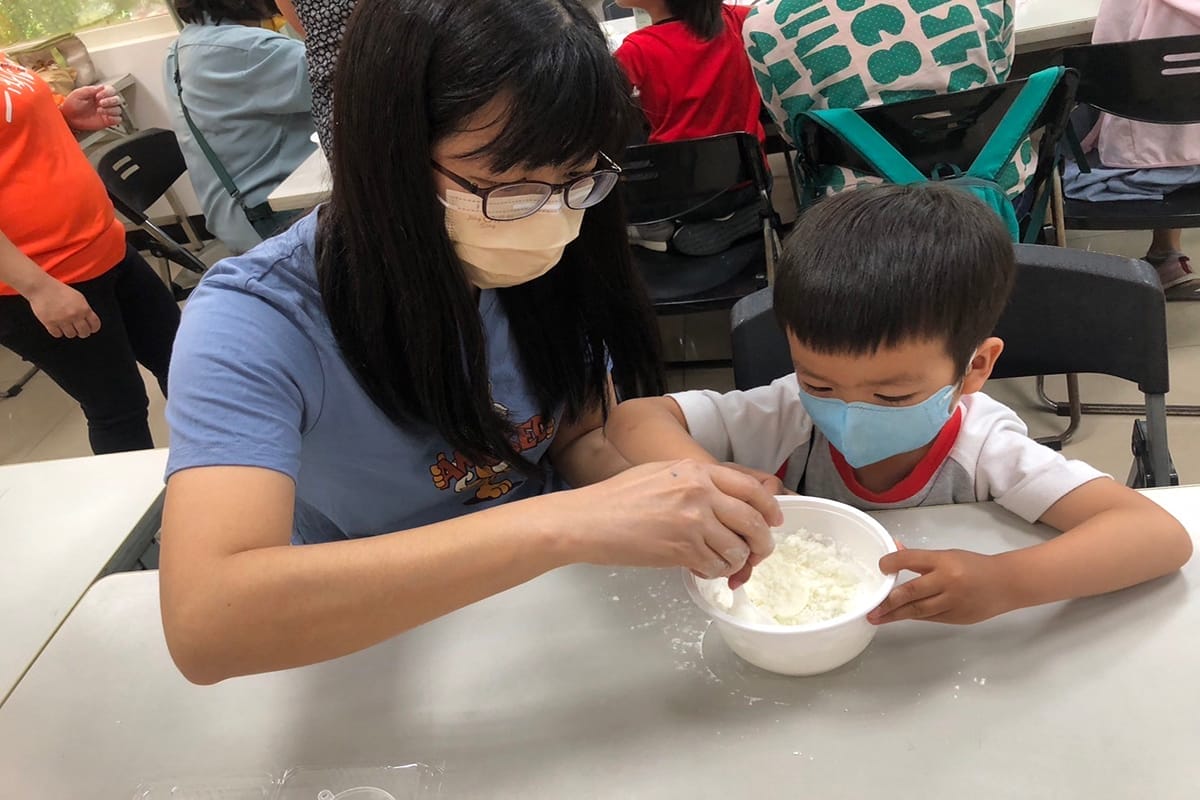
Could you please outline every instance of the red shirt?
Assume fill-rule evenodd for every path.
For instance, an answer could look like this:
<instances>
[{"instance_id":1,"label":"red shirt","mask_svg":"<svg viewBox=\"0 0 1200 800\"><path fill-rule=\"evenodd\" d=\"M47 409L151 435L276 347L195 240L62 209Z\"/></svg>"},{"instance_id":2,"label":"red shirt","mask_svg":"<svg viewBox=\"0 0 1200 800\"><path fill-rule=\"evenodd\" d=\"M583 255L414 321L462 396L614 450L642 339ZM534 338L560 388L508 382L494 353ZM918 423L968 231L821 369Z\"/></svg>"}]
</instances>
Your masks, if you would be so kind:
<instances>
[{"instance_id":1,"label":"red shirt","mask_svg":"<svg viewBox=\"0 0 1200 800\"><path fill-rule=\"evenodd\" d=\"M104 274L122 260L126 250L124 226L118 221L101 179L84 155L62 115L49 86L40 77L0 55L0 230L19 250L55 278L67 284L86 281ZM16 295L15 290L0 282L0 295Z\"/></svg>"},{"instance_id":2,"label":"red shirt","mask_svg":"<svg viewBox=\"0 0 1200 800\"><path fill-rule=\"evenodd\" d=\"M628 35L615 55L640 96L640 102L651 128L649 142L667 142L741 131L753 133L763 142L765 135L760 119L761 98L742 39L742 29L750 7L725 5L722 9L725 27L713 40L705 41L693 34L682 21L674 20L662 22L636 31Z\"/></svg>"}]
</instances>

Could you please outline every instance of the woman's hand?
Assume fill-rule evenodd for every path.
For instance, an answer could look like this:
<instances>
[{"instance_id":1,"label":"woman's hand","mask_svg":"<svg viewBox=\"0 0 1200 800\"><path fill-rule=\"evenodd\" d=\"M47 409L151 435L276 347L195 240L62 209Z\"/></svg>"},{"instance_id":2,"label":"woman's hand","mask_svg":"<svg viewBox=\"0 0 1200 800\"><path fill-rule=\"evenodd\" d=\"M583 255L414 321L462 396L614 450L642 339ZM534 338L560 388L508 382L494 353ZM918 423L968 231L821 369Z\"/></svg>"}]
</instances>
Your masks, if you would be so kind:
<instances>
[{"instance_id":1,"label":"woman's hand","mask_svg":"<svg viewBox=\"0 0 1200 800\"><path fill-rule=\"evenodd\" d=\"M724 466L755 478L771 495L797 495L794 491L787 488L777 475L772 474L740 465L732 462L724 462Z\"/></svg>"},{"instance_id":2,"label":"woman's hand","mask_svg":"<svg viewBox=\"0 0 1200 800\"><path fill-rule=\"evenodd\" d=\"M660 567L682 566L706 578L729 577L759 562L773 551L774 544L769 527L782 524L782 515L774 498L756 478L725 467L686 460L634 467L609 480L581 489L554 496L566 525L564 533L573 553L571 560L614 565Z\"/></svg>"},{"instance_id":3,"label":"woman's hand","mask_svg":"<svg viewBox=\"0 0 1200 800\"><path fill-rule=\"evenodd\" d=\"M86 338L100 330L101 322L83 295L77 290L46 275L45 280L39 282L38 286L24 295L30 304L32 312L54 338Z\"/></svg>"},{"instance_id":4,"label":"woman's hand","mask_svg":"<svg viewBox=\"0 0 1200 800\"><path fill-rule=\"evenodd\" d=\"M79 131L91 131L100 130L121 123L121 99L113 87L105 86L85 86L72 91L65 100L61 108L65 120L72 129Z\"/></svg>"}]
</instances>

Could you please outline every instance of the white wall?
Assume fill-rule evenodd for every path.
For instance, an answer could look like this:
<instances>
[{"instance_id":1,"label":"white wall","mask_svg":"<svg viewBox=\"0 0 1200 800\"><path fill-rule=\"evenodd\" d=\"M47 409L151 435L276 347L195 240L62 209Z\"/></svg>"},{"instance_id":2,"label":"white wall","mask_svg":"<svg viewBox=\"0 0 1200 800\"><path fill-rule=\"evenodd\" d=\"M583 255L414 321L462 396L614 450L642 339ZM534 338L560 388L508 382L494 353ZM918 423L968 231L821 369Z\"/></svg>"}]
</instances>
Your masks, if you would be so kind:
<instances>
[{"instance_id":1,"label":"white wall","mask_svg":"<svg viewBox=\"0 0 1200 800\"><path fill-rule=\"evenodd\" d=\"M86 46L101 79L111 79L127 73L133 76L136 85L123 93L131 116L139 128L171 127L167 111L162 73L166 51L178 35L173 18L166 15L146 20L81 32L77 34ZM186 175L175 185L176 193L188 214L200 213L199 204ZM150 209L151 217L166 217L173 213L165 203L161 202Z\"/></svg>"}]
</instances>

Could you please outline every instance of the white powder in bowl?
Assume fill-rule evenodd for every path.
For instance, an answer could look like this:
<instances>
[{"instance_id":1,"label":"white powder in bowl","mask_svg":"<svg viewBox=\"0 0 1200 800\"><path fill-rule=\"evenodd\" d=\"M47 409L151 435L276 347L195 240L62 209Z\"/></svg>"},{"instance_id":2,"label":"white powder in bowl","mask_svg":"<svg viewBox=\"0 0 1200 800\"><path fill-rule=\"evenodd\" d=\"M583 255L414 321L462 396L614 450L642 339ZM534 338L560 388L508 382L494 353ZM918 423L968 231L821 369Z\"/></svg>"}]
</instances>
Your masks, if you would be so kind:
<instances>
[{"instance_id":1,"label":"white powder in bowl","mask_svg":"<svg viewBox=\"0 0 1200 800\"><path fill-rule=\"evenodd\" d=\"M746 596L754 609L736 609L725 579L707 582L702 591L706 598L715 605L748 621L757 621L755 610L781 625L792 626L823 622L845 614L855 606L860 596L874 586L870 570L828 537L802 530L778 539L774 553L754 569L752 576L745 586Z\"/></svg>"}]
</instances>

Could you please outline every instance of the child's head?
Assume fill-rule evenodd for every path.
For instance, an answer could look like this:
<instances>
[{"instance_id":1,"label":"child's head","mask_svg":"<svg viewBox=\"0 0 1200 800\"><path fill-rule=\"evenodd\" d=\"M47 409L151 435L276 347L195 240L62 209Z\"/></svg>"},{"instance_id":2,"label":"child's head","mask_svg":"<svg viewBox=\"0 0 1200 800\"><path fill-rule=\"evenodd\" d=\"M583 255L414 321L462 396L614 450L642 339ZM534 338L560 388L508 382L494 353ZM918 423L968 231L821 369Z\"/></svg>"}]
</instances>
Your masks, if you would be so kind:
<instances>
[{"instance_id":1,"label":"child's head","mask_svg":"<svg viewBox=\"0 0 1200 800\"><path fill-rule=\"evenodd\" d=\"M775 311L788 336L800 386L809 397L903 408L920 404L949 386L951 398L981 389L1004 345L991 335L1010 296L1015 270L1011 238L996 214L963 191L930 183L920 186L884 186L848 191L817 204L800 218L786 245L777 268L774 296Z\"/></svg>"},{"instance_id":2,"label":"child's head","mask_svg":"<svg viewBox=\"0 0 1200 800\"><path fill-rule=\"evenodd\" d=\"M644 8L653 13L652 6L683 22L692 33L704 40L714 39L723 29L722 7L724 0L617 0L617 5L628 8Z\"/></svg>"}]
</instances>

